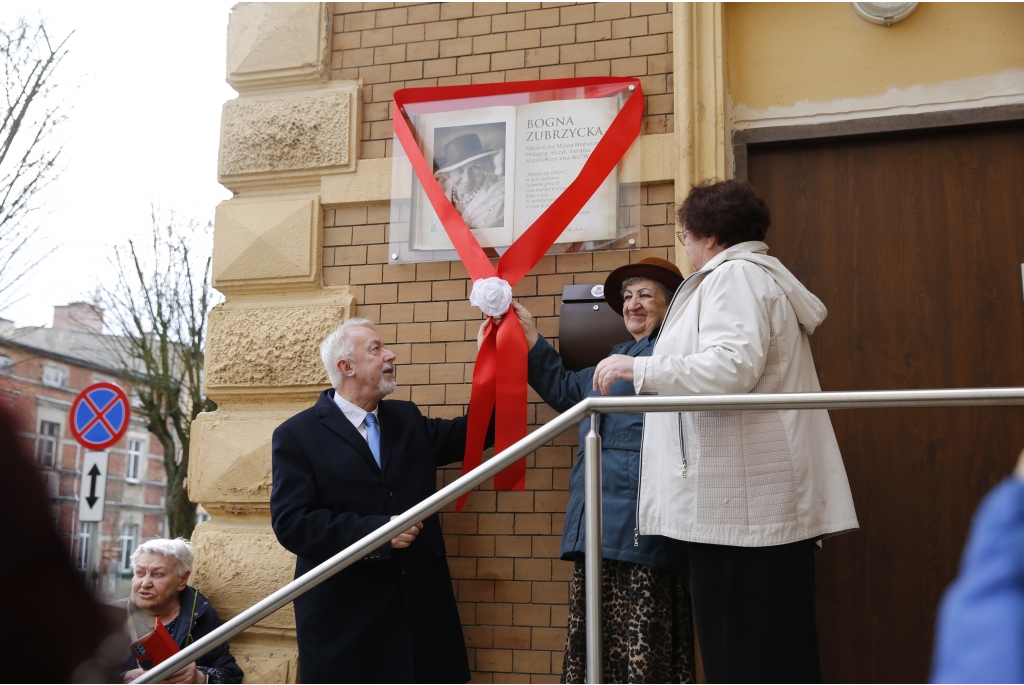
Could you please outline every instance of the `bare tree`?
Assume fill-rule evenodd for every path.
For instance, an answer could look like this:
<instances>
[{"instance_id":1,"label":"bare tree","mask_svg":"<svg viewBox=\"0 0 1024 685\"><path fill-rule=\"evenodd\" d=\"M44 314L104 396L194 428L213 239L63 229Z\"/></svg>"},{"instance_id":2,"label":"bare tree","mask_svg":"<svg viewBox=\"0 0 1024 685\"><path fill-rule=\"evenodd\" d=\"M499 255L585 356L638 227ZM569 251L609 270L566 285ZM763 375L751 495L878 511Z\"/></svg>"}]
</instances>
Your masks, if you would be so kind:
<instances>
[{"instance_id":1,"label":"bare tree","mask_svg":"<svg viewBox=\"0 0 1024 685\"><path fill-rule=\"evenodd\" d=\"M51 40L42 20L36 26L20 19L13 28L0 27L0 58L3 62L6 109L0 122L0 310L13 302L19 283L51 250L38 250L31 240L39 228L25 219L39 207L34 202L35 195L57 177L61 146L53 143L53 131L65 118L53 93L56 87L55 71L67 53L65 46L71 34L58 43Z\"/></svg>"},{"instance_id":2,"label":"bare tree","mask_svg":"<svg viewBox=\"0 0 1024 685\"><path fill-rule=\"evenodd\" d=\"M126 247L116 248L113 260L118 274L117 285L103 292L103 302L110 315L107 322L112 335L111 343L139 404L136 412L146 416L149 430L163 445L167 483L166 506L170 537L190 537L195 525L196 505L189 500L185 485L189 459L192 421L202 412L216 410L216 404L202 394L202 375L207 317L214 293L210 283L211 259L196 254L192 240L197 233L209 232L210 227L183 221L172 215L162 222L154 210L151 245L144 245L130 239Z\"/></svg>"}]
</instances>

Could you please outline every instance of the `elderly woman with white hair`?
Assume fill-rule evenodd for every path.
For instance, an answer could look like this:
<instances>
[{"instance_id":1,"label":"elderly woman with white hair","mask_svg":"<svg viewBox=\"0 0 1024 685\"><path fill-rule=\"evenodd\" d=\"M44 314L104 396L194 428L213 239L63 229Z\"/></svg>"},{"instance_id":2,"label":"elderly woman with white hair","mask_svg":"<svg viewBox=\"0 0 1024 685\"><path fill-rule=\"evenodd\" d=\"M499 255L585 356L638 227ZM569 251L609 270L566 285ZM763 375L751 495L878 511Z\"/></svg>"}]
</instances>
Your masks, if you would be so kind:
<instances>
[{"instance_id":1,"label":"elderly woman with white hair","mask_svg":"<svg viewBox=\"0 0 1024 685\"><path fill-rule=\"evenodd\" d=\"M153 539L138 546L131 559L134 572L130 597L123 601L127 614L127 629L133 641L154 629L158 618L181 649L218 628L222 623L207 598L188 584L194 557L192 547L186 539L172 539ZM241 683L243 675L226 642L177 671L163 682L176 683ZM134 658L128 653L122 667L122 682L129 682L139 677L143 672Z\"/></svg>"}]
</instances>

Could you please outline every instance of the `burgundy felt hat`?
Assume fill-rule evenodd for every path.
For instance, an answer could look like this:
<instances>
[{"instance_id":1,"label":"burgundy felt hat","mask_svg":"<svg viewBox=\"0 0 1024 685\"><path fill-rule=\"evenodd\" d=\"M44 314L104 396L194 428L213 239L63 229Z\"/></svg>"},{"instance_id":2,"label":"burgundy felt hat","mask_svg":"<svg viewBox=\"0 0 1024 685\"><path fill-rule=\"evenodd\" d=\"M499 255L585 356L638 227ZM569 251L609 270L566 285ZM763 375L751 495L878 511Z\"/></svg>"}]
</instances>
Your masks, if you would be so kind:
<instances>
[{"instance_id":1,"label":"burgundy felt hat","mask_svg":"<svg viewBox=\"0 0 1024 685\"><path fill-rule=\"evenodd\" d=\"M622 284L628 278L637 276L656 281L668 288L670 292L674 293L684 279L680 269L673 263L665 259L654 257L650 257L633 264L625 265L616 269L609 274L604 285L604 296L609 305L617 312L621 312L624 302L621 292Z\"/></svg>"}]
</instances>

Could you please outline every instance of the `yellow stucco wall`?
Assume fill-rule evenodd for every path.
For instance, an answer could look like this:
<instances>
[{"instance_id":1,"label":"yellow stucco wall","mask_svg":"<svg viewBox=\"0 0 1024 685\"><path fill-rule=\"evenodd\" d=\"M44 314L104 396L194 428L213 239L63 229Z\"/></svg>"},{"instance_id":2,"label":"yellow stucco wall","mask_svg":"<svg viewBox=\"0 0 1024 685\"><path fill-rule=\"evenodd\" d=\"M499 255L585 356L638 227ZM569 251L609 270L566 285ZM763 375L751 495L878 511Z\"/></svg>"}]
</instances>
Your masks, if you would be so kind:
<instances>
[{"instance_id":1,"label":"yellow stucco wall","mask_svg":"<svg viewBox=\"0 0 1024 685\"><path fill-rule=\"evenodd\" d=\"M732 103L754 110L790 106L802 101L817 102L884 94L890 88L907 88L1024 69L1024 3L921 3L911 16L890 27L872 24L857 16L850 3L725 3L727 83Z\"/></svg>"}]
</instances>

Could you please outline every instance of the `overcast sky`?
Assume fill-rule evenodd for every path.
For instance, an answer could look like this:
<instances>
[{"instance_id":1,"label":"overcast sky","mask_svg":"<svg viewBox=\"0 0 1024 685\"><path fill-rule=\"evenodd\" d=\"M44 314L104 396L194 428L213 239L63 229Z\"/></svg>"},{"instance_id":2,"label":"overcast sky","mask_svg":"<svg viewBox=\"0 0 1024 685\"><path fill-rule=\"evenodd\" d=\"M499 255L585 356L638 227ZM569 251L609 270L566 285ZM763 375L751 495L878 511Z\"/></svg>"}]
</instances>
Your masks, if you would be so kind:
<instances>
[{"instance_id":1,"label":"overcast sky","mask_svg":"<svg viewBox=\"0 0 1024 685\"><path fill-rule=\"evenodd\" d=\"M88 298L98 282L111 283L114 272L107 259L112 246L149 233L151 204L202 222L212 221L216 204L231 196L215 179L221 105L236 95L225 81L225 34L231 2L173 3L28 3L7 1L0 5L0 22L9 27L20 17L45 19L51 36L64 37L74 29L67 57L55 75L68 88L62 89L67 120L56 133L63 142L64 173L39 196L44 208L34 218L42 228L36 238L48 241L58 249L42 263L22 290L23 298L0 313L18 325L51 325L53 306Z\"/></svg>"}]
</instances>

